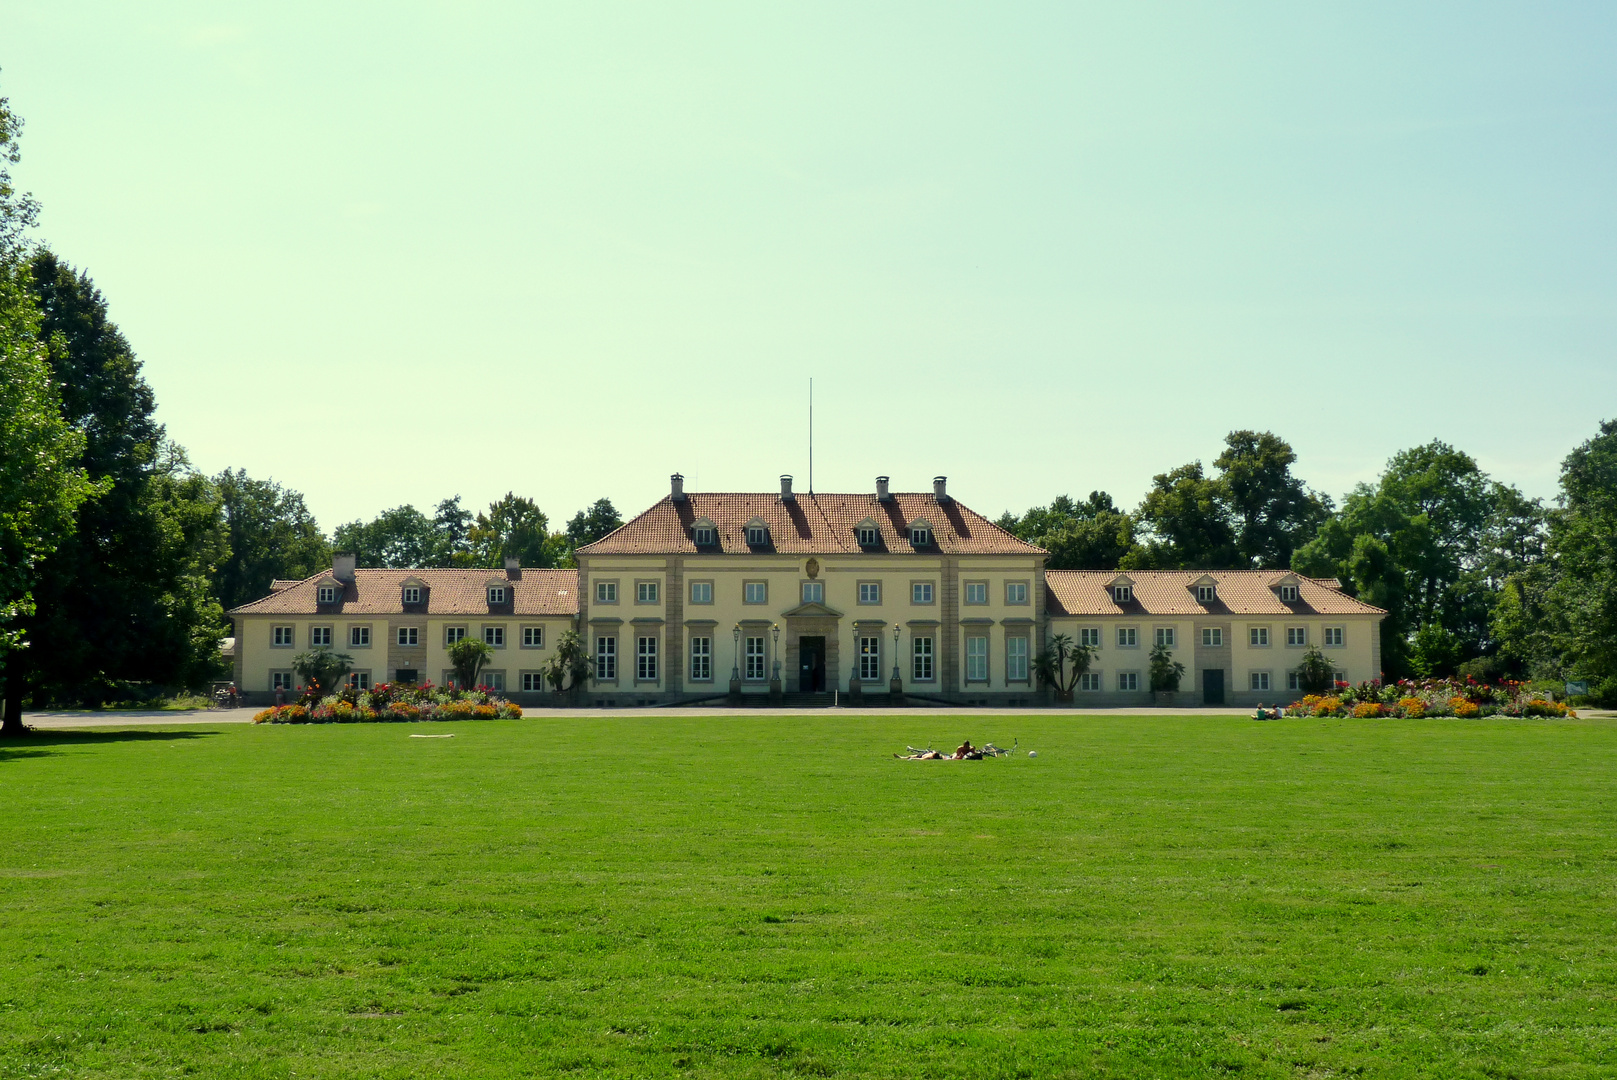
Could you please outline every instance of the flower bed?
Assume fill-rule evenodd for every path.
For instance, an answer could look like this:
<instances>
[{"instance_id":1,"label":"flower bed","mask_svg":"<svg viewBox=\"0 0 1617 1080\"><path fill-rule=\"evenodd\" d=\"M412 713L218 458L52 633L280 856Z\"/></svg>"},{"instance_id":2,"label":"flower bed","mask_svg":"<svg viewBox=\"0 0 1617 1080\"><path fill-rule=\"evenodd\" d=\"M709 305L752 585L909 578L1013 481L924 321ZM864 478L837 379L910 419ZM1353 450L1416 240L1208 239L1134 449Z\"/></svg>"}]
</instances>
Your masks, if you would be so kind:
<instances>
[{"instance_id":1,"label":"flower bed","mask_svg":"<svg viewBox=\"0 0 1617 1080\"><path fill-rule=\"evenodd\" d=\"M1399 718L1448 717L1468 719L1490 716L1521 717L1577 717L1575 711L1520 682L1482 683L1469 679L1400 680L1396 683L1365 682L1354 687L1342 682L1331 695L1310 694L1287 708L1288 714L1297 716L1373 718Z\"/></svg>"},{"instance_id":2,"label":"flower bed","mask_svg":"<svg viewBox=\"0 0 1617 1080\"><path fill-rule=\"evenodd\" d=\"M520 718L523 714L519 707L485 688L469 691L436 687L429 683L421 685L380 684L369 691L346 687L334 694L321 694L318 689L301 691L297 703L265 709L254 716L254 723L341 723L443 721Z\"/></svg>"}]
</instances>

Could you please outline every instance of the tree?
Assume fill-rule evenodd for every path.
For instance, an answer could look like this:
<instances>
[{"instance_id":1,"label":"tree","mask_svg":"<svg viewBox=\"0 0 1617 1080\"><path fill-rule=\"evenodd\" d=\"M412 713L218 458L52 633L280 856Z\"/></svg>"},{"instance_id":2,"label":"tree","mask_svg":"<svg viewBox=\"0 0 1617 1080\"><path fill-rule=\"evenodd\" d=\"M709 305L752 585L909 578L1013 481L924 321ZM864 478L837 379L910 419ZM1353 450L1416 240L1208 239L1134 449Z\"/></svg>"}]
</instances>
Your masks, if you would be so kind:
<instances>
[{"instance_id":1,"label":"tree","mask_svg":"<svg viewBox=\"0 0 1617 1080\"><path fill-rule=\"evenodd\" d=\"M576 548L597 541L623 525L623 520L609 499L600 498L586 510L580 510L568 523L565 533L571 547Z\"/></svg>"},{"instance_id":2,"label":"tree","mask_svg":"<svg viewBox=\"0 0 1617 1080\"><path fill-rule=\"evenodd\" d=\"M80 505L75 532L39 567L36 613L25 624L33 642L25 673L34 697L98 703L109 695L130 693L128 684L195 685L221 671L218 646L227 629L211 589L211 579L228 554L226 532L217 493L165 436L153 416L155 402L128 342L108 318L106 304L87 275L76 272L46 250L32 256L32 291L41 315L41 338L49 343L47 360L60 387L62 418L83 434L85 448L78 463L101 485L97 495Z\"/></svg>"},{"instance_id":3,"label":"tree","mask_svg":"<svg viewBox=\"0 0 1617 1080\"><path fill-rule=\"evenodd\" d=\"M226 610L267 595L273 579L304 579L330 566L331 548L299 494L271 480L253 480L242 470L225 470L211 481L218 493L228 535L229 553L215 576L215 593Z\"/></svg>"},{"instance_id":4,"label":"tree","mask_svg":"<svg viewBox=\"0 0 1617 1080\"><path fill-rule=\"evenodd\" d=\"M458 685L463 689L475 688L478 684L478 676L493 655L493 648L479 638L463 637L448 648L448 656Z\"/></svg>"},{"instance_id":5,"label":"tree","mask_svg":"<svg viewBox=\"0 0 1617 1080\"><path fill-rule=\"evenodd\" d=\"M1149 682L1151 691L1173 693L1178 691L1186 669L1185 665L1174 658L1171 648L1165 644L1155 645L1149 655Z\"/></svg>"},{"instance_id":6,"label":"tree","mask_svg":"<svg viewBox=\"0 0 1617 1080\"><path fill-rule=\"evenodd\" d=\"M335 550L355 553L359 567L410 568L433 565L433 555L441 549L439 535L433 522L412 506L407 504L384 511L370 522L354 521L337 527L333 532L332 545Z\"/></svg>"},{"instance_id":7,"label":"tree","mask_svg":"<svg viewBox=\"0 0 1617 1080\"><path fill-rule=\"evenodd\" d=\"M469 536L473 556L481 565L495 567L502 565L505 559L516 558L526 567L546 567L552 565L553 559L546 545L549 538L548 519L533 500L509 493L490 505L488 512L478 514Z\"/></svg>"},{"instance_id":8,"label":"tree","mask_svg":"<svg viewBox=\"0 0 1617 1080\"><path fill-rule=\"evenodd\" d=\"M452 498L440 501L434 513L433 523L437 538L437 545L426 565L443 567L468 564L471 555L470 534L474 519L472 513L461 507L461 497L457 495Z\"/></svg>"},{"instance_id":9,"label":"tree","mask_svg":"<svg viewBox=\"0 0 1617 1080\"><path fill-rule=\"evenodd\" d=\"M329 648L319 648L294 655L292 663L294 671L312 692L323 693L336 689L341 679L352 669L352 655L336 653Z\"/></svg>"},{"instance_id":10,"label":"tree","mask_svg":"<svg viewBox=\"0 0 1617 1080\"><path fill-rule=\"evenodd\" d=\"M1135 544L1134 522L1129 516L1116 510L1110 494L1093 490L1086 501L1080 503L1065 495L1058 496L1048 507L1033 507L1020 517L1008 512L999 519L998 525L1019 538L1044 548L1051 553L1045 564L1048 569L1081 570L1114 570Z\"/></svg>"},{"instance_id":11,"label":"tree","mask_svg":"<svg viewBox=\"0 0 1617 1080\"><path fill-rule=\"evenodd\" d=\"M1089 646L1075 644L1069 634L1056 634L1050 640L1048 646L1035 657L1034 668L1041 682L1054 687L1058 701L1071 701L1080 676L1086 672L1092 663L1093 649Z\"/></svg>"},{"instance_id":12,"label":"tree","mask_svg":"<svg viewBox=\"0 0 1617 1080\"><path fill-rule=\"evenodd\" d=\"M0 735L24 732L21 715L27 667L11 658L29 644L17 623L35 612L33 592L38 564L73 534L77 507L101 489L90 482L81 462L85 436L62 418L60 400L37 335L38 317L28 286L28 269L10 253L0 252L0 383L6 390L0 397L0 677L5 689L0 715ZM4 99L0 99L0 150L7 147L12 136ZM0 170L0 200L10 198L8 181Z\"/></svg>"},{"instance_id":13,"label":"tree","mask_svg":"<svg viewBox=\"0 0 1617 1080\"><path fill-rule=\"evenodd\" d=\"M1244 563L1238 548L1233 516L1227 502L1224 485L1216 478L1207 477L1199 460L1154 477L1152 486L1134 516L1145 532L1145 541L1122 561L1123 569L1232 569Z\"/></svg>"},{"instance_id":14,"label":"tree","mask_svg":"<svg viewBox=\"0 0 1617 1080\"><path fill-rule=\"evenodd\" d=\"M1301 689L1308 694L1323 694L1333 689L1335 685L1335 673L1332 661L1325 656L1316 644L1310 646L1298 663L1297 672Z\"/></svg>"},{"instance_id":15,"label":"tree","mask_svg":"<svg viewBox=\"0 0 1617 1080\"><path fill-rule=\"evenodd\" d=\"M18 163L20 156L19 138L24 124L24 120L11 111L8 98L0 97L0 255L9 261L18 258L25 249L24 232L37 222L38 204L30 195L16 192L7 166Z\"/></svg>"},{"instance_id":16,"label":"tree","mask_svg":"<svg viewBox=\"0 0 1617 1080\"><path fill-rule=\"evenodd\" d=\"M1220 480L1235 532L1235 544L1245 565L1257 568L1289 568L1295 548L1308 541L1332 512L1330 499L1310 491L1290 470L1297 457L1288 443L1272 433L1240 430L1227 435L1225 451L1213 462L1222 472Z\"/></svg>"},{"instance_id":17,"label":"tree","mask_svg":"<svg viewBox=\"0 0 1617 1080\"><path fill-rule=\"evenodd\" d=\"M1563 668L1576 677L1601 682L1617 679L1617 421L1603 421L1597 435L1575 449L1562 464L1560 506L1550 519L1549 546L1556 573L1544 595Z\"/></svg>"},{"instance_id":18,"label":"tree","mask_svg":"<svg viewBox=\"0 0 1617 1080\"><path fill-rule=\"evenodd\" d=\"M567 630L558 637L555 651L542 667L542 675L556 693L578 688L593 672L594 660L588 654L579 633L574 630Z\"/></svg>"}]
</instances>

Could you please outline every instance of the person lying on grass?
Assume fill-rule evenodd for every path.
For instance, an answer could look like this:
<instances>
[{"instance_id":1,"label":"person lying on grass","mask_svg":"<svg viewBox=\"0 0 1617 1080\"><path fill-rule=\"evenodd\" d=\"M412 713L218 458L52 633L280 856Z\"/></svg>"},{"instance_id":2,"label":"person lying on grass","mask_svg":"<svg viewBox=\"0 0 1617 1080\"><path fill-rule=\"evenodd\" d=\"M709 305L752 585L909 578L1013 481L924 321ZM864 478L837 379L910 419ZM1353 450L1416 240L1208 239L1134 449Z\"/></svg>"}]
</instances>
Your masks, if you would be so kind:
<instances>
[{"instance_id":1,"label":"person lying on grass","mask_svg":"<svg viewBox=\"0 0 1617 1080\"><path fill-rule=\"evenodd\" d=\"M972 746L968 738L951 756L931 749L921 750L909 746L910 754L902 755L896 753L892 756L901 760L983 760L984 752Z\"/></svg>"}]
</instances>

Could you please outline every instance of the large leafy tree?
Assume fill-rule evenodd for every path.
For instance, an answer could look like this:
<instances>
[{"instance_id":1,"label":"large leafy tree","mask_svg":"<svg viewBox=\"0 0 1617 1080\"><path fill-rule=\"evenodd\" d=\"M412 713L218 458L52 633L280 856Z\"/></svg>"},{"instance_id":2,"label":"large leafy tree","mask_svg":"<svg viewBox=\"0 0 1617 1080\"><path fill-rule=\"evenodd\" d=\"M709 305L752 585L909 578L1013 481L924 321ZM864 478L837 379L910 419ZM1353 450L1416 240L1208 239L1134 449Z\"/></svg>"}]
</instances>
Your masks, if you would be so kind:
<instances>
[{"instance_id":1,"label":"large leafy tree","mask_svg":"<svg viewBox=\"0 0 1617 1080\"><path fill-rule=\"evenodd\" d=\"M1241 430L1228 434L1225 451L1213 462L1221 471L1220 481L1235 535L1235 543L1244 564L1256 568L1289 568L1294 549L1309 540L1332 512L1331 500L1307 489L1302 480L1290 472L1297 457L1288 443L1272 433Z\"/></svg>"},{"instance_id":2,"label":"large leafy tree","mask_svg":"<svg viewBox=\"0 0 1617 1080\"><path fill-rule=\"evenodd\" d=\"M483 566L499 566L508 558L515 558L527 567L545 567L554 564L554 552L546 546L550 536L547 517L533 500L508 492L506 496L491 504L487 512L478 514L469 536L474 559Z\"/></svg>"},{"instance_id":3,"label":"large leafy tree","mask_svg":"<svg viewBox=\"0 0 1617 1080\"><path fill-rule=\"evenodd\" d=\"M1573 450L1562 466L1560 506L1550 522L1550 545L1556 571L1555 581L1545 591L1548 613L1565 670L1578 677L1617 684L1617 420L1601 423L1598 435ZM1617 693L1617 685L1610 685L1608 696Z\"/></svg>"},{"instance_id":4,"label":"large leafy tree","mask_svg":"<svg viewBox=\"0 0 1617 1080\"><path fill-rule=\"evenodd\" d=\"M1057 496L1048 506L1034 507L1019 517L1008 512L999 519L998 524L1012 534L1048 550L1047 568L1069 570L1113 570L1135 545L1135 530L1132 518L1116 508L1111 495L1093 490L1085 501L1079 502L1066 495Z\"/></svg>"},{"instance_id":5,"label":"large leafy tree","mask_svg":"<svg viewBox=\"0 0 1617 1080\"><path fill-rule=\"evenodd\" d=\"M1157 569L1228 569L1242 566L1234 519L1228 503L1225 487L1218 478L1207 476L1198 460L1153 477L1153 484L1134 516L1145 532L1143 543L1123 561L1124 568Z\"/></svg>"},{"instance_id":6,"label":"large leafy tree","mask_svg":"<svg viewBox=\"0 0 1617 1080\"><path fill-rule=\"evenodd\" d=\"M600 498L586 509L578 511L568 523L565 534L571 547L577 548L601 539L624 524L622 517L608 498Z\"/></svg>"},{"instance_id":7,"label":"large leafy tree","mask_svg":"<svg viewBox=\"0 0 1617 1080\"><path fill-rule=\"evenodd\" d=\"M108 318L105 302L86 274L77 273L46 250L33 256L31 286L41 317L40 334L48 343L47 360L61 391L61 416L84 436L84 449L77 463L100 484L100 492L80 507L75 531L40 568L37 612L26 624L34 646L27 657L28 678L36 697L85 700L94 703L124 684L194 685L218 671L218 642L226 631L221 609L211 592L211 578L227 556L227 540L217 495L155 423L153 395L125 338Z\"/></svg>"},{"instance_id":8,"label":"large leafy tree","mask_svg":"<svg viewBox=\"0 0 1617 1080\"><path fill-rule=\"evenodd\" d=\"M225 470L212 480L218 494L228 532L229 553L215 576L215 591L226 610L266 595L273 579L299 579L311 576L330 564L331 547L305 505L302 495L271 480L255 480L241 470Z\"/></svg>"},{"instance_id":9,"label":"large leafy tree","mask_svg":"<svg viewBox=\"0 0 1617 1080\"><path fill-rule=\"evenodd\" d=\"M383 512L370 522L355 521L336 527L331 541L336 550L355 553L359 566L397 568L438 565L435 557L442 547L435 523L411 505L406 504Z\"/></svg>"}]
</instances>

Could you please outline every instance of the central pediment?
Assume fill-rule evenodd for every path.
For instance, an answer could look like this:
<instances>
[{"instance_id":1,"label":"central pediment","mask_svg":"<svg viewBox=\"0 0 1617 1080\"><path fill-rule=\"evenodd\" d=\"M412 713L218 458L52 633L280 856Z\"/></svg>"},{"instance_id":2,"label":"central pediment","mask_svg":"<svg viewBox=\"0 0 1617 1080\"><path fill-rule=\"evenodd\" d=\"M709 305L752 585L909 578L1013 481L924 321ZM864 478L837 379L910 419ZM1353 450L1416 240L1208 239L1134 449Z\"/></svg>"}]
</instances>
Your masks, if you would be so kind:
<instances>
[{"instance_id":1,"label":"central pediment","mask_svg":"<svg viewBox=\"0 0 1617 1080\"><path fill-rule=\"evenodd\" d=\"M835 618L841 618L844 614L819 602L807 602L783 613L784 617Z\"/></svg>"}]
</instances>

